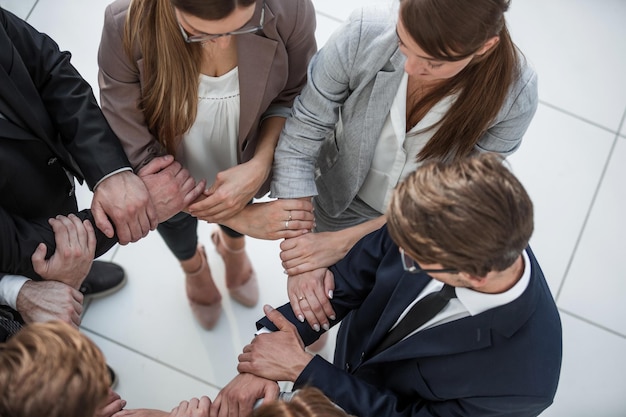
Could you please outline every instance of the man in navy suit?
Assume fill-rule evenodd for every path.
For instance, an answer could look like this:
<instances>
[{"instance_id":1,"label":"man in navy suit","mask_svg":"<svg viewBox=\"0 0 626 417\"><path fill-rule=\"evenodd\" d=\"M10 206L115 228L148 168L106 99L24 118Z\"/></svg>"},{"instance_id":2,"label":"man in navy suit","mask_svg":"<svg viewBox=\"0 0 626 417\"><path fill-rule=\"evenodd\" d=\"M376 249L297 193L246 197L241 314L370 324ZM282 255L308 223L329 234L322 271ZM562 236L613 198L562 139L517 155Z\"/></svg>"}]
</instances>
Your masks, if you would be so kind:
<instances>
[{"instance_id":1,"label":"man in navy suit","mask_svg":"<svg viewBox=\"0 0 626 417\"><path fill-rule=\"evenodd\" d=\"M70 54L59 50L55 42L12 14L0 8L0 304L15 308L26 322L56 319L79 325L83 296L79 290L90 293L111 289L111 272L117 274L116 281L121 281L124 272L119 267L108 263L95 263L86 280L80 283L94 258L105 252L116 242L123 244L136 241L191 201L199 193L192 178L171 158L156 158L139 176L134 174L120 142L109 127L87 83L70 63ZM84 219L93 225L96 241L80 256L75 257L76 268L69 267L66 262L50 263L57 243L49 219L59 216L72 233L86 233ZM74 178L86 182L94 193L91 209L78 212L74 189ZM173 189L162 187L162 183L177 187ZM36 258L40 269L32 262ZM67 217L73 212L78 217Z\"/></svg>"},{"instance_id":2,"label":"man in navy suit","mask_svg":"<svg viewBox=\"0 0 626 417\"><path fill-rule=\"evenodd\" d=\"M262 330L239 356L238 375L214 400L211 415L246 415L257 398L273 399L279 391L275 381L293 381L295 389L308 384L317 387L347 412L359 416L536 416L552 403L559 379L562 350L562 336L559 314L542 272L528 244L533 228L533 208L529 197L521 184L496 155L483 155L452 163L428 162L411 175L395 189L387 214L387 225L362 239L344 259L328 270L316 271L321 281L334 278L334 297L330 300L333 320L321 323L322 330L341 321L333 364L303 349L320 336L320 332L296 318L289 303L276 310L265 305L266 317L256 324ZM387 334L400 323L413 304L428 294L438 291L445 285L453 287L457 296L432 318L409 329L406 335L388 347L382 347ZM309 299L317 296L312 293L296 295L304 311Z\"/></svg>"}]
</instances>

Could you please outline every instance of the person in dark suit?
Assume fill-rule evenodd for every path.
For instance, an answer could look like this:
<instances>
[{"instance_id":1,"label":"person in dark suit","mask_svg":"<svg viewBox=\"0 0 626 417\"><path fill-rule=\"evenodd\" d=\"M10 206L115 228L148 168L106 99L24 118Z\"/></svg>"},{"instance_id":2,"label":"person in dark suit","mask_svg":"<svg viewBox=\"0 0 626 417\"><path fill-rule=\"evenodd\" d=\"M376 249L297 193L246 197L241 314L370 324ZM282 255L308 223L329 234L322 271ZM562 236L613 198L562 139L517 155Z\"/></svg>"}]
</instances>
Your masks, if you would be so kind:
<instances>
[{"instance_id":1,"label":"person in dark suit","mask_svg":"<svg viewBox=\"0 0 626 417\"><path fill-rule=\"evenodd\" d=\"M257 398L274 398L279 390L276 381L293 381L295 389L307 385L317 387L348 413L360 416L536 416L552 403L559 379L562 350L562 335L559 314L542 272L528 244L533 228L533 204L521 184L496 155L485 154L456 162L428 162L407 177L394 192L387 214L387 225L363 238L342 260L328 270L316 270L318 278L335 282L332 304L334 320L322 325L323 329L342 321L338 336L333 364L303 350L321 334L296 317L288 303L276 310L265 305L266 316L256 324L263 329L239 356L238 375L213 401L211 416L223 415L234 410L242 415L249 411ZM453 290L448 303L432 317L412 316L411 307L443 287ZM392 344L387 343L399 327L407 331ZM311 294L303 293L298 298L304 305Z\"/></svg>"},{"instance_id":2,"label":"person in dark suit","mask_svg":"<svg viewBox=\"0 0 626 417\"><path fill-rule=\"evenodd\" d=\"M69 220L68 214L75 213L77 217L68 226L75 232L85 225L82 221L89 220L96 238L92 253L75 260L87 265L117 242L125 244L143 237L161 221L176 213L198 195L193 179L171 157L158 159L138 176L134 174L120 142L109 127L88 84L70 63L70 53L60 51L54 41L9 12L0 8L0 304L15 308L26 322L55 318L78 325L83 293L90 294L105 292L124 280L123 270L112 263L96 262L85 279L82 268L68 269L67 274L83 274L83 277L67 276L63 280L41 280L58 274L59 270L42 272L35 267L32 258L37 250L40 261L55 254L55 233L48 219L61 215L64 222ZM86 182L94 193L91 210L78 211L74 190L74 178ZM178 189L159 189L160 177L173 177L179 178ZM55 306L49 314L43 314L46 307ZM170 204L163 204L161 197L169 199ZM77 282L72 289L68 282Z\"/></svg>"}]
</instances>

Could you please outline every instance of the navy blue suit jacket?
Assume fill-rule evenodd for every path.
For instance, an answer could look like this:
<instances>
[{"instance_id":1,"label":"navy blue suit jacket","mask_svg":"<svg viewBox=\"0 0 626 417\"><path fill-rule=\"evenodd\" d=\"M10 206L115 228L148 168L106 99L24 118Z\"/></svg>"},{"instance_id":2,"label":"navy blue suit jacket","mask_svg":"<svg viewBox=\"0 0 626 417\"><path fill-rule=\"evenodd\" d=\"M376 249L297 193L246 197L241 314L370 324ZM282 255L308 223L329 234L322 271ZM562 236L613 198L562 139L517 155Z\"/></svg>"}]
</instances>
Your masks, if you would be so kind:
<instances>
[{"instance_id":1,"label":"navy blue suit jacket","mask_svg":"<svg viewBox=\"0 0 626 417\"><path fill-rule=\"evenodd\" d=\"M361 240L346 257L332 268L336 286L332 302L338 321L343 319L336 343L334 366L317 355L303 371L295 383L295 388L308 384L319 388L348 413L360 416L536 416L552 403L559 377L562 351L560 318L552 296L538 264L531 250L527 249L531 262L531 276L529 286L519 298L507 304L479 314L421 331L376 355L372 353L402 312L431 279L427 274L409 274L403 270L397 245L393 242L385 226ZM320 336L305 323L300 323L287 303L279 309L297 328L307 346ZM265 317L257 324L276 329Z\"/></svg>"},{"instance_id":2,"label":"navy blue suit jacket","mask_svg":"<svg viewBox=\"0 0 626 417\"><path fill-rule=\"evenodd\" d=\"M70 63L70 53L59 51L56 42L0 7L0 271L39 278L32 268L30 257L39 243L46 242L50 255L54 250L54 236L46 220L59 214L66 215L78 211L73 189L73 181L69 180L66 170L81 181L85 180L91 188L106 175L118 169L130 166L119 141L109 127L93 95L91 88ZM116 239L108 239L96 228L98 241L97 256L103 253L115 243ZM91 219L90 211L82 211L78 217Z\"/></svg>"}]
</instances>

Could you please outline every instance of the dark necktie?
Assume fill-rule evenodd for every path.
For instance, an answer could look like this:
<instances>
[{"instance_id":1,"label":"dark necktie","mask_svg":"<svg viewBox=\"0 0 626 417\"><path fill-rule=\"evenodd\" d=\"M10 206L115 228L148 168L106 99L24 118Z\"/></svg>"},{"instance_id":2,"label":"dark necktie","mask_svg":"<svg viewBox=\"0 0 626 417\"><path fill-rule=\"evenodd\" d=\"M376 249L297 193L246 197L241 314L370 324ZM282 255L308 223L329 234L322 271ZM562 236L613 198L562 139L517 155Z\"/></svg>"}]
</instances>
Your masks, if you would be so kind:
<instances>
[{"instance_id":1,"label":"dark necktie","mask_svg":"<svg viewBox=\"0 0 626 417\"><path fill-rule=\"evenodd\" d=\"M437 292L430 293L414 304L409 311L396 327L391 330L375 351L374 355L379 353L401 340L413 331L421 326L430 320L445 307L452 298L456 298L455 288L445 283L441 290Z\"/></svg>"}]
</instances>

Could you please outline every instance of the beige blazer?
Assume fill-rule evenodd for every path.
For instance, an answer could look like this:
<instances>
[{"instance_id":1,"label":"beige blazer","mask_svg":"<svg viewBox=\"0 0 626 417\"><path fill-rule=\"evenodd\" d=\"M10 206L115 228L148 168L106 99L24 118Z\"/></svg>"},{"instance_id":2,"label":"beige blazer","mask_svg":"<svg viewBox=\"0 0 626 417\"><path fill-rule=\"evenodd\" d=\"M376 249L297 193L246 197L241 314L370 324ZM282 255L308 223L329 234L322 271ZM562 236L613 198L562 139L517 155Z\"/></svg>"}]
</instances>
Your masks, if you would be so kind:
<instances>
[{"instance_id":1,"label":"beige blazer","mask_svg":"<svg viewBox=\"0 0 626 417\"><path fill-rule=\"evenodd\" d=\"M238 163L249 161L255 153L260 121L272 116L288 117L293 101L305 84L307 64L316 50L314 32L316 23L314 7L311 0L265 0L265 21L263 30L255 34L238 35L238 64L241 106L238 145ZM144 116L137 104L142 94L143 78L143 57L138 47L131 63L124 51L122 44L125 21L130 0L116 0L106 8L104 26L98 54L100 97L102 109L109 123L120 139L133 167L139 169L155 156L163 154L164 150L146 126ZM260 14L259 7L255 14Z\"/></svg>"}]
</instances>

